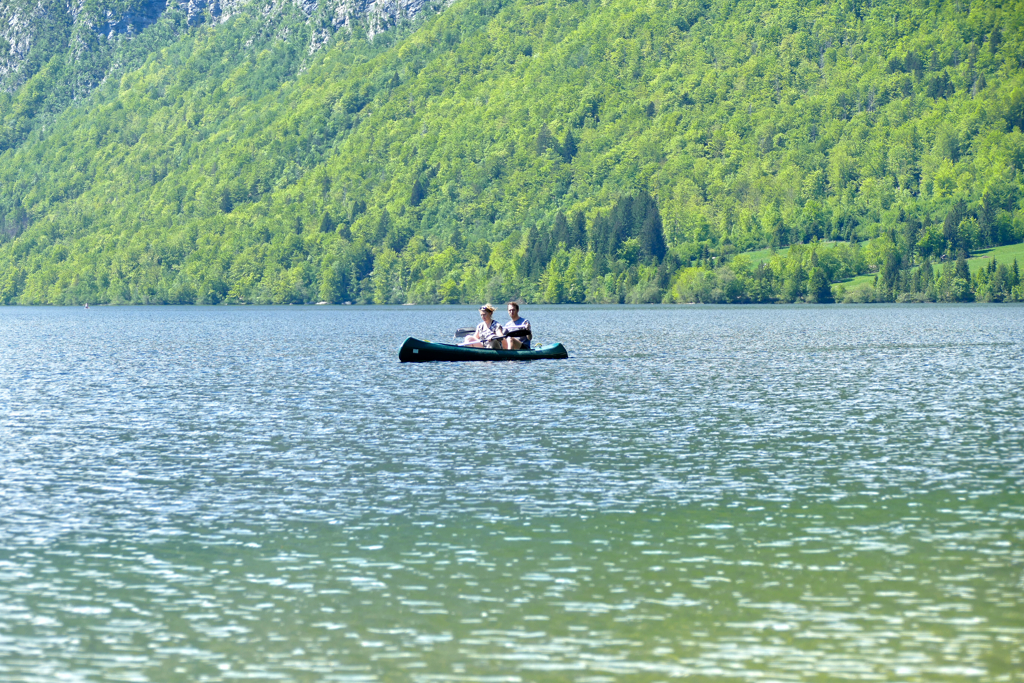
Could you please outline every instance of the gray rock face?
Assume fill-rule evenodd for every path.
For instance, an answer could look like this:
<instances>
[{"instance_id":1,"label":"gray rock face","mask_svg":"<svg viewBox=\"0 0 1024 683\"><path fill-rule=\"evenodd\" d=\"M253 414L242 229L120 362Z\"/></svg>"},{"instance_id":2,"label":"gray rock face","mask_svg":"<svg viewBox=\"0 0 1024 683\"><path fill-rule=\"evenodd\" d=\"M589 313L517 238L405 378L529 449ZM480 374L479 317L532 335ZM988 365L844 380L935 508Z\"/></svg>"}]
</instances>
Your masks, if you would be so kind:
<instances>
[{"instance_id":1,"label":"gray rock face","mask_svg":"<svg viewBox=\"0 0 1024 683\"><path fill-rule=\"evenodd\" d=\"M104 17L105 21L91 26L99 35L105 35L109 38L118 34L137 35L146 27L156 22L167 7L167 0L147 0L144 4L136 9L130 10L120 17L115 17L113 13L108 11Z\"/></svg>"},{"instance_id":2,"label":"gray rock face","mask_svg":"<svg viewBox=\"0 0 1024 683\"><path fill-rule=\"evenodd\" d=\"M0 80L15 69L26 58L31 48L37 26L47 21L50 9L43 1L37 3L23 2L8 2L0 6Z\"/></svg>"},{"instance_id":3,"label":"gray rock face","mask_svg":"<svg viewBox=\"0 0 1024 683\"><path fill-rule=\"evenodd\" d=\"M12 91L32 75L22 69L37 38L47 32L52 38L54 26L61 26L68 39L67 50L72 51L72 35L85 29L106 40L130 39L158 20L169 7L177 7L185 16L190 27L207 22L222 23L246 6L256 5L264 16L272 17L289 4L298 7L316 27L309 48L310 54L319 49L339 30L350 29L357 22L364 22L368 36L372 38L405 20L414 18L429 3L440 9L452 0L144 0L121 14L109 10L102 16L90 16L83 0L4 0L0 5L0 88ZM68 15L72 20L70 32L66 29Z\"/></svg>"},{"instance_id":4,"label":"gray rock face","mask_svg":"<svg viewBox=\"0 0 1024 683\"><path fill-rule=\"evenodd\" d=\"M370 25L368 31L371 36L397 24L400 20L414 18L422 9L427 0L272 0L268 2L264 0L147 0L143 8L137 11L128 13L112 26L119 33L136 33L158 19L168 6L176 4L187 17L190 25L196 25L204 21L206 11L215 22L224 21L246 5L264 3L265 14L269 14L285 2L294 3L308 18L322 5L333 19L332 24L335 28L348 25L365 17Z\"/></svg>"}]
</instances>

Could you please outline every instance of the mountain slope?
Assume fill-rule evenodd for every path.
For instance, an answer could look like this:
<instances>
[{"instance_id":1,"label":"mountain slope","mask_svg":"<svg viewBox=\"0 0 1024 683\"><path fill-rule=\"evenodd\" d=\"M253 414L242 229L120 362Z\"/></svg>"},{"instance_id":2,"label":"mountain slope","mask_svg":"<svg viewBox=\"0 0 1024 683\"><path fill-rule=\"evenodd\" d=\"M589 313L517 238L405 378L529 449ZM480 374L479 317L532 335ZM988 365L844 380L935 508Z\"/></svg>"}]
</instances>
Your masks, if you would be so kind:
<instances>
[{"instance_id":1,"label":"mountain slope","mask_svg":"<svg viewBox=\"0 0 1024 683\"><path fill-rule=\"evenodd\" d=\"M956 250L1024 240L1021 194L1024 159L1022 3L921 3L673 2L538 2L460 2L368 41L360 30L339 33L312 55L309 18L296 6L269 18L249 4L219 25L186 28L137 68L104 83L0 155L0 212L7 241L0 247L0 301L13 302L462 301L513 297L555 301L638 301L692 298L693 269L715 271L738 250L826 239L872 242L869 249L823 259L809 249L791 292L782 271L770 273L763 294L720 294L724 301L804 298L814 267L826 281L891 262L897 271ZM5 121L49 81L44 67L2 103ZM741 261L733 271L750 278Z\"/></svg>"}]
</instances>

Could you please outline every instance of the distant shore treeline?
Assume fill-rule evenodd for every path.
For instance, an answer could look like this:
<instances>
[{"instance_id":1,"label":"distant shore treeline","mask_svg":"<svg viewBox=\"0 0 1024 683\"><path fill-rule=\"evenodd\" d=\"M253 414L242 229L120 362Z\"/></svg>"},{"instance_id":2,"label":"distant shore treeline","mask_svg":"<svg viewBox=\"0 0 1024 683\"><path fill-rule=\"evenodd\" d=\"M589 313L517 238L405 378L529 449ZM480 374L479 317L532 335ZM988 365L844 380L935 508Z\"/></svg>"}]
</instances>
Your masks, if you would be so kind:
<instances>
[{"instance_id":1,"label":"distant shore treeline","mask_svg":"<svg viewBox=\"0 0 1024 683\"><path fill-rule=\"evenodd\" d=\"M972 275L958 262L980 248L1024 242L1024 1L778 2L475 0L435 6L369 40L357 24L311 52L319 19L286 2L267 14L257 4L243 5L222 24L194 26L171 10L103 54L103 76L78 89L87 60L37 40L33 74L0 97L0 303L444 303L519 298L532 302L1019 300L1019 278L1011 261ZM870 273L870 286L837 282Z\"/></svg>"},{"instance_id":2,"label":"distant shore treeline","mask_svg":"<svg viewBox=\"0 0 1024 683\"><path fill-rule=\"evenodd\" d=\"M830 280L847 278L865 266L867 253L877 250L877 245L862 247L846 244L824 245L811 244L794 247L787 256L775 256L756 265L745 255L738 256L734 261L686 268L675 279L665 301L711 303L783 303L972 302L1013 302L1024 301L1019 265L1016 259L1009 264L988 260L985 266L972 275L962 254L956 259L944 257L934 263L929 257L915 267L902 269L891 255L885 256L881 270L871 267L876 273L871 281L853 285L829 284Z\"/></svg>"}]
</instances>

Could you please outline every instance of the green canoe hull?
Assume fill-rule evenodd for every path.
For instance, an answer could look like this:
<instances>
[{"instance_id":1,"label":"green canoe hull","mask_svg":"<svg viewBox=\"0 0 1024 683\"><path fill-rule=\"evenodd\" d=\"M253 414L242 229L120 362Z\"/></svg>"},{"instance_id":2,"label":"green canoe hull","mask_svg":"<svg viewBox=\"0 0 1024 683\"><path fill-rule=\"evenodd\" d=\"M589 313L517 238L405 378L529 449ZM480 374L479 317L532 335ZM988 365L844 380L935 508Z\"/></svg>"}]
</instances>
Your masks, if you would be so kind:
<instances>
[{"instance_id":1,"label":"green canoe hull","mask_svg":"<svg viewBox=\"0 0 1024 683\"><path fill-rule=\"evenodd\" d=\"M561 343L551 344L528 350L500 350L458 346L450 344L434 343L408 337L399 351L399 361L404 362L460 361L513 361L568 358L568 353Z\"/></svg>"}]
</instances>

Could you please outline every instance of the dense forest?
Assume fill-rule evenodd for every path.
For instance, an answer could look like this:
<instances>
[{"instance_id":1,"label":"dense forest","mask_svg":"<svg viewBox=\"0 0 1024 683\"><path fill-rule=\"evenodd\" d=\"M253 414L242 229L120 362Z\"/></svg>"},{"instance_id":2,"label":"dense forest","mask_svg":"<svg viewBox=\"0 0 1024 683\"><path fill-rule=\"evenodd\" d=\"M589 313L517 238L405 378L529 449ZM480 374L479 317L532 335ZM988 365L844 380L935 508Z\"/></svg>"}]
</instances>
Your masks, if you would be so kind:
<instances>
[{"instance_id":1,"label":"dense forest","mask_svg":"<svg viewBox=\"0 0 1024 683\"><path fill-rule=\"evenodd\" d=\"M240 4L226 22L196 21L171 5L136 35L104 42L60 23L0 95L0 303L450 303L519 298L529 302L1024 301L1017 262L993 263L972 275L964 260L979 249L1024 241L1024 0L891 0L457 0L426 5L418 15L374 34L357 21L318 43L327 15L290 2ZM874 273L870 291L836 283Z\"/></svg>"}]
</instances>

